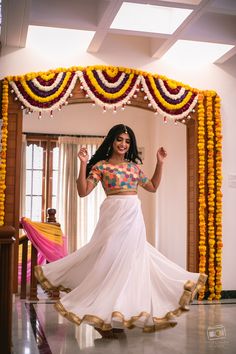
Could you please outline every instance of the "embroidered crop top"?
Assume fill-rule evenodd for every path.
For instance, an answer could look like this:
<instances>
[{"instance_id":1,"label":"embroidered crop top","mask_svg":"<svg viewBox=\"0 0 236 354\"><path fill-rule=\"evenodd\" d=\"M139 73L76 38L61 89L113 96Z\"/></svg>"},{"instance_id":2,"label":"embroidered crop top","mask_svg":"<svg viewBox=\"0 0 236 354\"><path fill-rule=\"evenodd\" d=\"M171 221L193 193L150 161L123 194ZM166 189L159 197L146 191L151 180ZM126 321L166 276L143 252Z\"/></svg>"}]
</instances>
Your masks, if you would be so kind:
<instances>
[{"instance_id":1,"label":"embroidered crop top","mask_svg":"<svg viewBox=\"0 0 236 354\"><path fill-rule=\"evenodd\" d=\"M102 160L95 164L92 168L89 174L87 179L93 182L95 186L96 186L100 180L106 195L116 194L122 192L130 192L137 191L138 185L143 186L149 182L149 180L144 174L141 170L138 165L133 162L125 162L118 164L112 164L104 160Z\"/></svg>"}]
</instances>

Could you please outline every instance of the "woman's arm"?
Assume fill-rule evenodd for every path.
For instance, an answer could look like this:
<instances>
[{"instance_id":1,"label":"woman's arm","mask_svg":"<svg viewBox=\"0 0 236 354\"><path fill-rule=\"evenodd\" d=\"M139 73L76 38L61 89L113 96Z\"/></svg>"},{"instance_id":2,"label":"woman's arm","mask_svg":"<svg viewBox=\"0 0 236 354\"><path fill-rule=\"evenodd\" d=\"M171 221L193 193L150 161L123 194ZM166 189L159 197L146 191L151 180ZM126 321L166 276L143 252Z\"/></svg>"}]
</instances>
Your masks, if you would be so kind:
<instances>
[{"instance_id":1,"label":"woman's arm","mask_svg":"<svg viewBox=\"0 0 236 354\"><path fill-rule=\"evenodd\" d=\"M166 159L167 154L163 147L162 147L158 149L157 154L157 161L154 173L150 181L143 186L147 191L155 193L161 181L163 165L165 157Z\"/></svg>"},{"instance_id":2,"label":"woman's arm","mask_svg":"<svg viewBox=\"0 0 236 354\"><path fill-rule=\"evenodd\" d=\"M79 149L78 156L80 160L80 168L79 175L76 181L78 193L80 197L84 197L88 195L94 188L95 186L91 181L87 180L86 175L86 169L88 158L88 154L86 148L82 147L80 150Z\"/></svg>"}]
</instances>

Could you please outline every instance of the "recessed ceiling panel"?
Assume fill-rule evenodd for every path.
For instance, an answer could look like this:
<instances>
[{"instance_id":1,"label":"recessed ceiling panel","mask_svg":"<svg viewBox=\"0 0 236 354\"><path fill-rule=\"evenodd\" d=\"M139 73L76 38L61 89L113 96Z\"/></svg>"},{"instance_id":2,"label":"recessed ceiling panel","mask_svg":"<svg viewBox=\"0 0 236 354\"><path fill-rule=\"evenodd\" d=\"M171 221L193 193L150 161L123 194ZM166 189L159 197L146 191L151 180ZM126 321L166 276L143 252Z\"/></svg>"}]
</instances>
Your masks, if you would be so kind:
<instances>
[{"instance_id":1,"label":"recessed ceiling panel","mask_svg":"<svg viewBox=\"0 0 236 354\"><path fill-rule=\"evenodd\" d=\"M110 28L121 29L143 32L156 33L162 33L169 34L173 33L190 14L193 10L188 9L169 7L159 6L144 4L130 3L124 2L121 7Z\"/></svg>"},{"instance_id":2,"label":"recessed ceiling panel","mask_svg":"<svg viewBox=\"0 0 236 354\"><path fill-rule=\"evenodd\" d=\"M58 55L69 53L79 49L86 51L89 44L95 32L91 31L75 30L60 28L51 27L35 26L29 26L26 44L26 47L31 48L37 49L38 51L54 53L58 52Z\"/></svg>"},{"instance_id":3,"label":"recessed ceiling panel","mask_svg":"<svg viewBox=\"0 0 236 354\"><path fill-rule=\"evenodd\" d=\"M235 46L231 45L227 45L223 44L206 42L194 41L183 40L179 40L163 55L162 59L165 60L170 61L181 64L185 66L194 64L198 65L213 63Z\"/></svg>"},{"instance_id":4,"label":"recessed ceiling panel","mask_svg":"<svg viewBox=\"0 0 236 354\"><path fill-rule=\"evenodd\" d=\"M209 7L213 9L216 8L220 9L224 10L223 9L235 11L236 9L236 1L234 0L214 0L210 5Z\"/></svg>"},{"instance_id":5,"label":"recessed ceiling panel","mask_svg":"<svg viewBox=\"0 0 236 354\"><path fill-rule=\"evenodd\" d=\"M212 42L224 43L229 44L234 44L236 41L236 16L214 13L206 12L197 20L191 24L189 26L184 32L182 36L182 39L202 40Z\"/></svg>"},{"instance_id":6,"label":"recessed ceiling panel","mask_svg":"<svg viewBox=\"0 0 236 354\"><path fill-rule=\"evenodd\" d=\"M200 4L202 0L162 0L162 2L174 3L174 4L176 3L181 4L194 5L198 5Z\"/></svg>"},{"instance_id":7,"label":"recessed ceiling panel","mask_svg":"<svg viewBox=\"0 0 236 354\"><path fill-rule=\"evenodd\" d=\"M32 0L31 7L30 20L30 24L33 25L63 28L80 29L89 29L93 30L92 27L97 25L97 20L98 2L95 0L66 0Z\"/></svg>"}]
</instances>

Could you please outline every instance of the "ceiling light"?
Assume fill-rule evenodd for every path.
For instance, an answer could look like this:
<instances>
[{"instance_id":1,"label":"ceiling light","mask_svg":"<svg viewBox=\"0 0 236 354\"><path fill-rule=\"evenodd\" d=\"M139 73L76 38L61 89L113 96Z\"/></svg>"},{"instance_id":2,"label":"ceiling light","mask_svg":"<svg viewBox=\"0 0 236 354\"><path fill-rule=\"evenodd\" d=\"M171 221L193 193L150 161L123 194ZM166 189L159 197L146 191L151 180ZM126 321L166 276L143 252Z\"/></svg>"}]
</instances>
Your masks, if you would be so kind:
<instances>
[{"instance_id":1,"label":"ceiling light","mask_svg":"<svg viewBox=\"0 0 236 354\"><path fill-rule=\"evenodd\" d=\"M76 30L60 28L49 27L37 26L29 26L28 31L26 45L27 48L32 48L43 51L52 52L59 55L63 55L63 53L68 53L68 52L81 50L85 51L87 48L95 32L93 31L88 31Z\"/></svg>"},{"instance_id":2,"label":"ceiling light","mask_svg":"<svg viewBox=\"0 0 236 354\"><path fill-rule=\"evenodd\" d=\"M178 40L162 57L163 60L171 62L173 64L181 64L185 66L199 65L213 63L227 52L235 46L231 45L223 44L208 42L204 42L184 40Z\"/></svg>"},{"instance_id":3,"label":"ceiling light","mask_svg":"<svg viewBox=\"0 0 236 354\"><path fill-rule=\"evenodd\" d=\"M159 6L144 4L130 3L124 2L110 27L114 29L119 29L146 32L168 34L172 34L190 14L193 11L189 9L178 8Z\"/></svg>"}]
</instances>

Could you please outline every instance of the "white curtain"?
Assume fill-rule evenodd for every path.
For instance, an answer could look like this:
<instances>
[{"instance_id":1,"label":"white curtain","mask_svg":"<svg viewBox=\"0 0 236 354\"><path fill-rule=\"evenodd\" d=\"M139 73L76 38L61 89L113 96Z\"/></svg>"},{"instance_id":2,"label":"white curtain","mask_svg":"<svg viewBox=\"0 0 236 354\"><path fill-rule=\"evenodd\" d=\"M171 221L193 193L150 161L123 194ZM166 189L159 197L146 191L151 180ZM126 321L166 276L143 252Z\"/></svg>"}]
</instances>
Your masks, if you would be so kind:
<instances>
[{"instance_id":1,"label":"white curtain","mask_svg":"<svg viewBox=\"0 0 236 354\"><path fill-rule=\"evenodd\" d=\"M21 166L20 185L20 209L19 214L21 219L22 216L26 216L25 213L26 213L25 206L26 185L26 149L27 145L26 136L25 134L22 134L22 138L21 157Z\"/></svg>"},{"instance_id":2,"label":"white curtain","mask_svg":"<svg viewBox=\"0 0 236 354\"><path fill-rule=\"evenodd\" d=\"M61 225L62 230L68 238L68 251L71 253L85 244L89 241L98 218L99 211L99 207L105 196L105 194L100 185L86 198L79 198L77 192L76 181L79 169L79 160L77 157L77 153L81 146L85 146L87 148L90 158L92 155L103 140L103 138L84 137L59 137L58 141L59 151L59 171L58 192L57 217Z\"/></svg>"}]
</instances>

